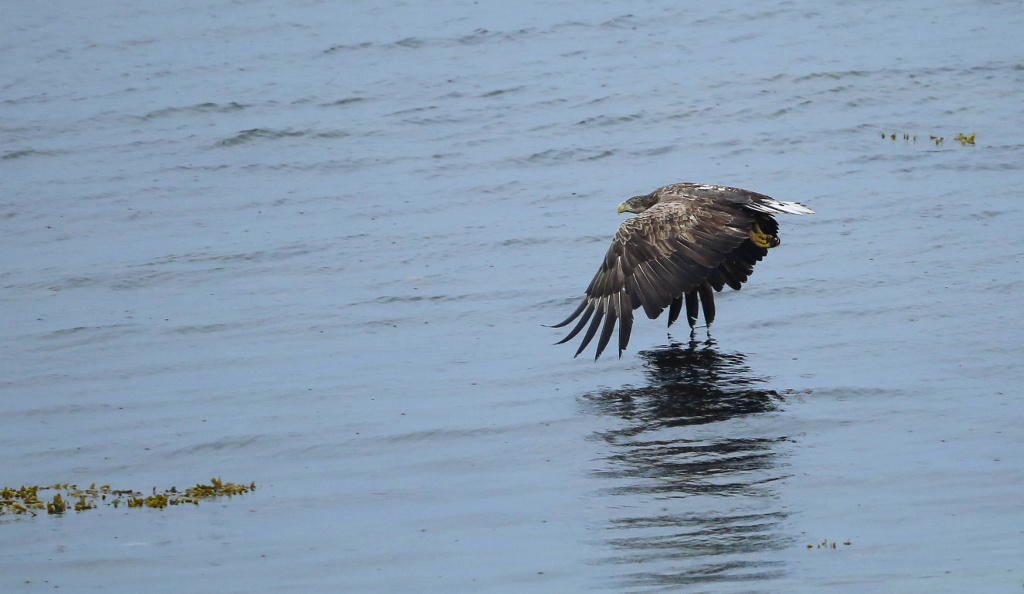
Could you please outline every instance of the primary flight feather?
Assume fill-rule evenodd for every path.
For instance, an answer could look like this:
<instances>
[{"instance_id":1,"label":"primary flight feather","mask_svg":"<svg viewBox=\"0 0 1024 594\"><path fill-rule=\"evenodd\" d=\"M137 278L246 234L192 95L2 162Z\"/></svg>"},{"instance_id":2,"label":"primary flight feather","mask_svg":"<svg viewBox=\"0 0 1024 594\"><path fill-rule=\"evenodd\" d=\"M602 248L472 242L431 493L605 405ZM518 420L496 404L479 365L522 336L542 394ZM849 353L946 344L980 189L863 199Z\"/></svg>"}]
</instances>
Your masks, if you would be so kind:
<instances>
[{"instance_id":1,"label":"primary flight feather","mask_svg":"<svg viewBox=\"0 0 1024 594\"><path fill-rule=\"evenodd\" d=\"M812 210L798 203L778 201L768 196L737 188L685 182L664 186L649 194L631 198L618 206L618 212L637 213L619 227L599 269L577 309L566 319L553 327L563 327L579 317L578 322L560 344L571 340L587 327L576 356L580 354L600 330L595 360L601 355L619 324L618 343L619 357L627 346L633 322L633 310L642 307L650 319L656 319L665 308L669 307L668 326L677 319L685 302L688 323L693 329L701 309L708 327L715 319L714 293L726 286L739 290L769 249L779 245L778 225L772 214L814 214Z\"/></svg>"}]
</instances>

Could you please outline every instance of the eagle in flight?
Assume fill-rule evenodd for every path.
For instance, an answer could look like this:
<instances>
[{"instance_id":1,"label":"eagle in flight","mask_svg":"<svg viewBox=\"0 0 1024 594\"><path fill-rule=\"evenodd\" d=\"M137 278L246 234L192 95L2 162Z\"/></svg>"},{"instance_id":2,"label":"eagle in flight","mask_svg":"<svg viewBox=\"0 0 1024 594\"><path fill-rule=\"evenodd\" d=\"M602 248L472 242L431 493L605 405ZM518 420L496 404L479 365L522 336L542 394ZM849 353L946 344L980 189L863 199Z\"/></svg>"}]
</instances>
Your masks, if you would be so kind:
<instances>
[{"instance_id":1,"label":"eagle in flight","mask_svg":"<svg viewBox=\"0 0 1024 594\"><path fill-rule=\"evenodd\" d=\"M637 213L619 227L597 273L586 290L586 295L573 313L554 328L560 328L580 318L567 336L556 344L562 344L574 338L586 327L586 332L575 356L584 350L600 329L595 361L605 349L618 322L618 348L620 357L628 342L633 322L633 310L642 307L648 318L655 319L668 307L668 326L677 320L685 300L687 319L692 330L702 309L706 326L710 326L715 317L714 293L726 285L738 291L752 273L755 264L780 243L775 214L814 214L813 210L795 202L778 201L768 196L737 188L685 182L665 186L645 195L633 197L618 205L618 212Z\"/></svg>"}]
</instances>

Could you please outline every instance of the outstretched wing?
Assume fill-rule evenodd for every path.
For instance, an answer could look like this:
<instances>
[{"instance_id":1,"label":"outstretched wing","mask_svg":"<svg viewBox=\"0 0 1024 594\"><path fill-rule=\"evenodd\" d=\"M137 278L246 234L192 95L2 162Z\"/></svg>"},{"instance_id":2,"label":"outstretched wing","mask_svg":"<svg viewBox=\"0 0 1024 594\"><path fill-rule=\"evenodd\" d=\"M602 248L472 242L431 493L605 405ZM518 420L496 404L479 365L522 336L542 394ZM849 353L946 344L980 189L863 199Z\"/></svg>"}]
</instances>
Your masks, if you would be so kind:
<instances>
[{"instance_id":1,"label":"outstretched wing","mask_svg":"<svg viewBox=\"0 0 1024 594\"><path fill-rule=\"evenodd\" d=\"M599 270L586 290L586 295L575 311L555 327L563 327L579 317L577 324L559 344L569 341L589 325L576 355L580 354L601 328L595 359L600 356L610 340L617 322L619 326L619 356L627 345L632 325L634 309L642 307L649 318L654 319L677 298L699 285L726 260L727 256L748 238L754 215L726 201L716 201L712 195L691 195L677 199L670 198L625 221L616 233Z\"/></svg>"}]
</instances>

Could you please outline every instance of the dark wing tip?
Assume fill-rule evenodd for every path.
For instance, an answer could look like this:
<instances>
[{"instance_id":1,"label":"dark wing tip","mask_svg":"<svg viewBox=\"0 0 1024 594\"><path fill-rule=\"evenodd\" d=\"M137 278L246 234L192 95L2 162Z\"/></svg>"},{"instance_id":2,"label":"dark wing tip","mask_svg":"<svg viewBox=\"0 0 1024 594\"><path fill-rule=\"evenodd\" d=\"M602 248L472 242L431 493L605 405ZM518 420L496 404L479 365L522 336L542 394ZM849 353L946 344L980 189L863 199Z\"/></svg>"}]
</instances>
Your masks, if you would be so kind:
<instances>
[{"instance_id":1,"label":"dark wing tip","mask_svg":"<svg viewBox=\"0 0 1024 594\"><path fill-rule=\"evenodd\" d=\"M609 342L614 330L618 317L617 313L618 305L618 294L610 299L615 299L614 308L612 303L608 304L603 327L601 333L598 343L597 350L595 356L595 361L605 349Z\"/></svg>"},{"instance_id":2,"label":"dark wing tip","mask_svg":"<svg viewBox=\"0 0 1024 594\"><path fill-rule=\"evenodd\" d=\"M581 315L575 312L567 321L579 318L570 332L562 339L554 344L562 344L569 341L587 329L573 357L578 357L596 337L598 338L595 356L595 362L609 345L618 325L618 353L620 358L629 341L633 319L632 301L624 289L613 294L597 298L588 296L580 306Z\"/></svg>"},{"instance_id":3,"label":"dark wing tip","mask_svg":"<svg viewBox=\"0 0 1024 594\"><path fill-rule=\"evenodd\" d=\"M557 324L553 325L545 325L545 327L555 328L559 328L563 327L573 321L586 307L588 302L588 298L584 297L581 301L579 305L574 312L561 322Z\"/></svg>"},{"instance_id":4,"label":"dark wing tip","mask_svg":"<svg viewBox=\"0 0 1024 594\"><path fill-rule=\"evenodd\" d=\"M594 312L594 305L585 299L582 305L588 306L577 324L570 332L567 336L560 341L559 341L554 344L562 344L574 338L582 329L587 323ZM574 318L578 314L574 314L570 319Z\"/></svg>"},{"instance_id":5,"label":"dark wing tip","mask_svg":"<svg viewBox=\"0 0 1024 594\"><path fill-rule=\"evenodd\" d=\"M596 308L596 315L594 315L585 335L575 355L578 356L588 345L596 334L597 330L601 323L603 317L602 314L605 313L601 310L600 305Z\"/></svg>"}]
</instances>

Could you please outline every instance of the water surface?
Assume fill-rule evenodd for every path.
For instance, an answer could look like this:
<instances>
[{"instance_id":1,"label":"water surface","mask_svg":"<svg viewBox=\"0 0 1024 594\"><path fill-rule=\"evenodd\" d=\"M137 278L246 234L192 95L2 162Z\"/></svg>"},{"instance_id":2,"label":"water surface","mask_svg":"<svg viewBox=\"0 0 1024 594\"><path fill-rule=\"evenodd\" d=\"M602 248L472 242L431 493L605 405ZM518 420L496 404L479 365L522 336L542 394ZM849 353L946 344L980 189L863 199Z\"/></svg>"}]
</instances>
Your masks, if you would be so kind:
<instances>
[{"instance_id":1,"label":"water surface","mask_svg":"<svg viewBox=\"0 0 1024 594\"><path fill-rule=\"evenodd\" d=\"M229 501L162 510L101 509L58 517L0 516L0 588L5 592L150 590L154 592L463 591L923 592L1018 591L1024 579L1021 408L1022 265L1024 84L1023 15L1014 3L544 3L256 3L10 4L0 20L0 332L0 482L6 485L94 482L144 490L209 480L256 481L260 490ZM724 292L711 336L640 319L624 357L576 358L548 325L572 311L620 221L613 210L622 199L678 180L736 185L812 206L818 215L782 219L781 241L741 292ZM953 138L976 133L974 146Z\"/></svg>"}]
</instances>

